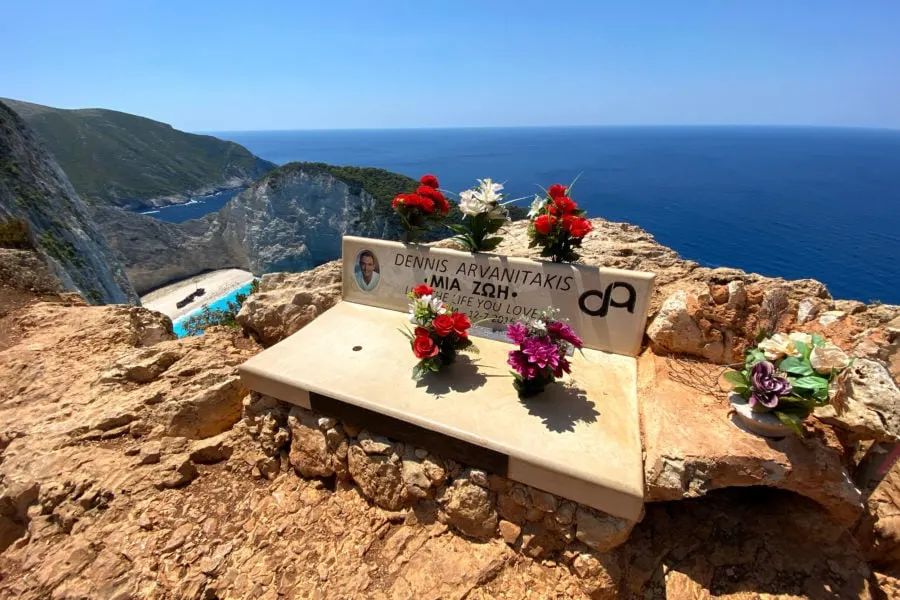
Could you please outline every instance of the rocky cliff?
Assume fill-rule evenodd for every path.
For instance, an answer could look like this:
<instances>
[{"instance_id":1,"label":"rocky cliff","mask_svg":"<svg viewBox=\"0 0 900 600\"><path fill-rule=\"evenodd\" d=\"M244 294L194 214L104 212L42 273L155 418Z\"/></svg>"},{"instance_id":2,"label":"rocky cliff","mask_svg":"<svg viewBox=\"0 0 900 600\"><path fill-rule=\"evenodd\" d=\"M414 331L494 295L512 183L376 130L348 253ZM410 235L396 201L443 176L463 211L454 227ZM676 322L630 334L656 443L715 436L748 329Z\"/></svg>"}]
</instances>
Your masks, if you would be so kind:
<instances>
[{"instance_id":1,"label":"rocky cliff","mask_svg":"<svg viewBox=\"0 0 900 600\"><path fill-rule=\"evenodd\" d=\"M261 348L240 332L213 328L201 337L174 340L169 319L142 308L37 300L0 316L0 597L35 598L526 598L879 598L900 597L900 465L871 496L856 488L851 475L873 432L852 426L858 416L896 437L900 396L893 381L900 376L900 308L835 301L819 282L773 279L730 269L706 269L683 259L635 226L596 219L583 253L588 264L650 270L659 274L651 327L638 367L647 515L629 531L571 502L348 423L245 390L236 367ZM822 332L857 357L844 415L812 416L807 437L764 441L733 426L717 378L721 365L759 323L774 320L796 329ZM246 328L267 345L288 335L340 300L340 264L333 261L303 274L268 273L241 315ZM531 257L522 225L512 225L501 251Z\"/></svg>"},{"instance_id":2,"label":"rocky cliff","mask_svg":"<svg viewBox=\"0 0 900 600\"><path fill-rule=\"evenodd\" d=\"M245 186L275 168L275 164L255 156L241 145L206 135L198 135L180 131L167 124L131 114L102 109L67 110L12 100L4 100L35 129L66 173L78 193L91 204L136 209L182 203L192 197Z\"/></svg>"},{"instance_id":3,"label":"rocky cliff","mask_svg":"<svg viewBox=\"0 0 900 600\"><path fill-rule=\"evenodd\" d=\"M145 216L109 207L92 207L93 214L127 269L128 274L139 294L210 269L243 268L260 275L267 272L305 270L339 257L341 237L348 234L395 239L400 235L399 227L385 208L394 194L411 189L416 183L409 178L377 169L335 169L336 175L325 165L294 163L277 169L234 198L222 209L201 219L178 224L167 223Z\"/></svg>"},{"instance_id":4,"label":"rocky cliff","mask_svg":"<svg viewBox=\"0 0 900 600\"><path fill-rule=\"evenodd\" d=\"M57 163L39 141L36 135L16 113L0 101L0 221L27 222L29 244L39 252L66 289L77 291L88 301L96 304L137 302L137 296L122 267L88 212L86 207Z\"/></svg>"}]
</instances>

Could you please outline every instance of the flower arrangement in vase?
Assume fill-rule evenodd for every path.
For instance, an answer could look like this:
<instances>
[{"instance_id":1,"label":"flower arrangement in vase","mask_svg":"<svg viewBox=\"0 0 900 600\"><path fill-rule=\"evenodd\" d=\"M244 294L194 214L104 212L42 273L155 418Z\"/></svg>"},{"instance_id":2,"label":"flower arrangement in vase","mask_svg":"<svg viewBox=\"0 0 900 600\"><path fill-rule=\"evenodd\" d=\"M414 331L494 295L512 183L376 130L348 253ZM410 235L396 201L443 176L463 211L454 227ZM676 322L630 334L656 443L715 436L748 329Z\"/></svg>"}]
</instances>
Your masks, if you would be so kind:
<instances>
[{"instance_id":1,"label":"flower arrangement in vase","mask_svg":"<svg viewBox=\"0 0 900 600\"><path fill-rule=\"evenodd\" d=\"M505 195L501 192L504 186L489 179L478 179L478 187L460 192L459 208L463 216L462 224L452 224L448 227L457 234L454 240L471 252L488 251L494 250L502 241L502 237L492 235L498 232L503 225L510 220L509 214L502 202Z\"/></svg>"},{"instance_id":2,"label":"flower arrangement in vase","mask_svg":"<svg viewBox=\"0 0 900 600\"><path fill-rule=\"evenodd\" d=\"M425 232L432 226L440 222L449 214L450 206L440 189L438 180L434 175L426 174L420 180L420 184L414 193L397 194L392 202L392 208L399 217L406 234L406 241L410 243L415 242L421 234Z\"/></svg>"},{"instance_id":3,"label":"flower arrangement in vase","mask_svg":"<svg viewBox=\"0 0 900 600\"><path fill-rule=\"evenodd\" d=\"M410 320L416 327L412 333L406 330L400 330L410 341L412 351L419 361L413 369L412 378L419 381L429 372L438 372L445 366L454 362L458 352L466 349L473 350L474 346L468 336L468 331L471 326L469 318L463 312L455 312L439 298L433 297L434 289L424 284L415 287L408 295L410 299Z\"/></svg>"},{"instance_id":4,"label":"flower arrangement in vase","mask_svg":"<svg viewBox=\"0 0 900 600\"><path fill-rule=\"evenodd\" d=\"M545 387L571 371L571 365L567 357L570 347L581 349L584 344L568 323L555 319L558 311L550 309L542 312L536 320L510 324L507 329L507 338L520 347L509 352L508 363L513 369L514 385L520 398L535 396L543 391Z\"/></svg>"},{"instance_id":5,"label":"flower arrangement in vase","mask_svg":"<svg viewBox=\"0 0 900 600\"><path fill-rule=\"evenodd\" d=\"M829 388L836 377L853 362L838 346L828 343L819 335L796 332L788 335L780 333L759 340L757 346L746 351L743 369L726 371L724 377L733 387L732 391L748 403L751 410L757 413L773 413L781 423L799 435L803 435L803 422L815 408L830 403Z\"/></svg>"},{"instance_id":6,"label":"flower arrangement in vase","mask_svg":"<svg viewBox=\"0 0 900 600\"><path fill-rule=\"evenodd\" d=\"M593 227L590 221L584 217L586 211L579 209L577 204L568 196L569 188L560 184L553 184L544 197L536 196L528 214L529 219L528 234L530 242L529 247L542 247L541 256L548 257L555 263L578 261L579 256L576 249L580 247L585 236L592 231Z\"/></svg>"}]
</instances>

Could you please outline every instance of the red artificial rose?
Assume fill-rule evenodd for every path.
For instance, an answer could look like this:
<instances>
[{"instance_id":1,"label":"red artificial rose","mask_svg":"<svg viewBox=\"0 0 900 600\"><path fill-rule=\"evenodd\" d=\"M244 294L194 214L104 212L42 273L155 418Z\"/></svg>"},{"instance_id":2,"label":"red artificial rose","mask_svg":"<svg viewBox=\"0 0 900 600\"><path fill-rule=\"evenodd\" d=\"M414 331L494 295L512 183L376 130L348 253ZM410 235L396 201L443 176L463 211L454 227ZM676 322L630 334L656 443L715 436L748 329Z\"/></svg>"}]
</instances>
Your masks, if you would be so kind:
<instances>
[{"instance_id":1,"label":"red artificial rose","mask_svg":"<svg viewBox=\"0 0 900 600\"><path fill-rule=\"evenodd\" d=\"M432 295L434 291L432 287L431 287L426 284L421 284L413 288L413 293L416 298L420 298L424 295Z\"/></svg>"},{"instance_id":2,"label":"red artificial rose","mask_svg":"<svg viewBox=\"0 0 900 600\"><path fill-rule=\"evenodd\" d=\"M567 229L570 235L575 238L581 238L583 237L592 231L593 227L591 222L585 218L578 217L571 220Z\"/></svg>"},{"instance_id":3,"label":"red artificial rose","mask_svg":"<svg viewBox=\"0 0 900 600\"><path fill-rule=\"evenodd\" d=\"M450 206L443 194L438 193L438 197L435 200L436 207L442 215L447 215L450 210Z\"/></svg>"},{"instance_id":4,"label":"red artificial rose","mask_svg":"<svg viewBox=\"0 0 900 600\"><path fill-rule=\"evenodd\" d=\"M549 187L548 193L551 198L555 198L565 196L567 192L567 187L560 184L554 184Z\"/></svg>"},{"instance_id":5,"label":"red artificial rose","mask_svg":"<svg viewBox=\"0 0 900 600\"><path fill-rule=\"evenodd\" d=\"M464 313L459 312L452 314L453 324L453 332L460 337L465 338L467 337L467 330L471 327L471 323L468 317Z\"/></svg>"},{"instance_id":6,"label":"red artificial rose","mask_svg":"<svg viewBox=\"0 0 900 600\"><path fill-rule=\"evenodd\" d=\"M432 321L432 326L436 334L440 337L445 337L453 331L455 322L453 317L446 313L436 316Z\"/></svg>"},{"instance_id":7,"label":"red artificial rose","mask_svg":"<svg viewBox=\"0 0 900 600\"><path fill-rule=\"evenodd\" d=\"M560 210L563 215L567 215L572 213L578 209L577 204L568 197L564 196L561 196L553 198L553 202L555 206Z\"/></svg>"},{"instance_id":8,"label":"red artificial rose","mask_svg":"<svg viewBox=\"0 0 900 600\"><path fill-rule=\"evenodd\" d=\"M422 337L430 337L430 331L426 328L421 326L417 326L414 331L415 338Z\"/></svg>"},{"instance_id":9,"label":"red artificial rose","mask_svg":"<svg viewBox=\"0 0 900 600\"><path fill-rule=\"evenodd\" d=\"M396 195L392 202L392 208L397 209L398 205L402 204L404 199L404 195Z\"/></svg>"},{"instance_id":10,"label":"red artificial rose","mask_svg":"<svg viewBox=\"0 0 900 600\"><path fill-rule=\"evenodd\" d=\"M550 215L554 215L554 216L559 214L559 209L556 205L551 202L547 206L548 211Z\"/></svg>"},{"instance_id":11,"label":"red artificial rose","mask_svg":"<svg viewBox=\"0 0 900 600\"><path fill-rule=\"evenodd\" d=\"M432 358L438 354L439 349L430 336L417 336L413 343L413 352L417 358L422 359Z\"/></svg>"},{"instance_id":12,"label":"red artificial rose","mask_svg":"<svg viewBox=\"0 0 900 600\"><path fill-rule=\"evenodd\" d=\"M557 218L551 215L539 215L534 221L534 227L537 232L543 235L548 235L556 224Z\"/></svg>"},{"instance_id":13,"label":"red artificial rose","mask_svg":"<svg viewBox=\"0 0 900 600\"><path fill-rule=\"evenodd\" d=\"M434 209L434 201L429 198L416 194L407 194L404 199L404 203L409 207L414 208L418 208L428 214L432 213Z\"/></svg>"},{"instance_id":14,"label":"red artificial rose","mask_svg":"<svg viewBox=\"0 0 900 600\"><path fill-rule=\"evenodd\" d=\"M420 183L431 188L437 189L439 187L439 183L437 177L430 174L426 174L420 179Z\"/></svg>"},{"instance_id":15,"label":"red artificial rose","mask_svg":"<svg viewBox=\"0 0 900 600\"><path fill-rule=\"evenodd\" d=\"M422 196L427 197L434 199L434 193L440 193L436 189L426 185L421 185L416 189L416 193Z\"/></svg>"}]
</instances>

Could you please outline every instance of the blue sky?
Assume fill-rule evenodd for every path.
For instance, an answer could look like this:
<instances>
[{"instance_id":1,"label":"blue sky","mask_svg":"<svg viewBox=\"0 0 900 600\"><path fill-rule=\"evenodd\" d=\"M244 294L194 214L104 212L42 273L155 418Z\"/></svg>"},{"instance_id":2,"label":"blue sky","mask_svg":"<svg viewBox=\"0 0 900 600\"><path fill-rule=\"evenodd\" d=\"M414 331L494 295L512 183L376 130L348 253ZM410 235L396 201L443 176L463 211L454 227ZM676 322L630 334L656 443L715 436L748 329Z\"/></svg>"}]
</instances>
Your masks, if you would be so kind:
<instances>
[{"instance_id":1,"label":"blue sky","mask_svg":"<svg viewBox=\"0 0 900 600\"><path fill-rule=\"evenodd\" d=\"M596 2L479 0L238 1L4 0L0 30L0 95L66 108L105 107L143 115L192 131L215 130L639 124L777 124L900 127L900 1L760 0Z\"/></svg>"}]
</instances>

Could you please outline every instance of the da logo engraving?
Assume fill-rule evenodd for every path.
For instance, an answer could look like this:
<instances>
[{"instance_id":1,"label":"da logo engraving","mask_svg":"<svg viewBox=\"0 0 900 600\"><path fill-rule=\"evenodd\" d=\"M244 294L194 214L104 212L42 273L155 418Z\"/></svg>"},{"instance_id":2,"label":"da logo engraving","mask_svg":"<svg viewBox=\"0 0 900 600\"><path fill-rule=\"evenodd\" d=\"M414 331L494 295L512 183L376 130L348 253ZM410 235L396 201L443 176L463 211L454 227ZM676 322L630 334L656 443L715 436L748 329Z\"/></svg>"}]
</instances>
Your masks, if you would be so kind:
<instances>
[{"instance_id":1,"label":"da logo engraving","mask_svg":"<svg viewBox=\"0 0 900 600\"><path fill-rule=\"evenodd\" d=\"M602 293L600 290L589 290L582 293L578 300L578 304L581 311L591 316L606 317L610 308L626 308L629 313L634 313L635 304L637 297L636 291L632 285L626 282L615 282L609 284ZM617 298L613 298L614 292L619 289L627 290L627 298L623 298L623 292L616 294ZM588 300L596 297L596 301L591 300L591 304L595 305L599 302L599 308L589 308Z\"/></svg>"}]
</instances>

